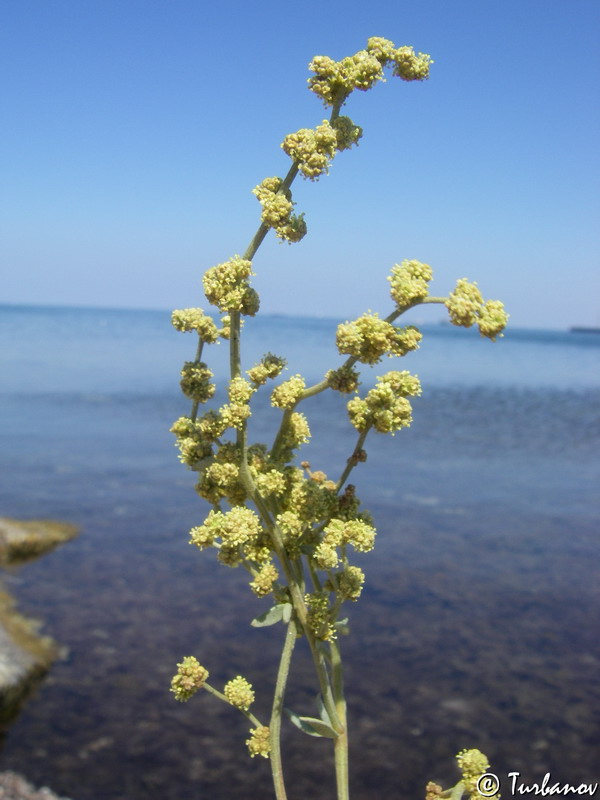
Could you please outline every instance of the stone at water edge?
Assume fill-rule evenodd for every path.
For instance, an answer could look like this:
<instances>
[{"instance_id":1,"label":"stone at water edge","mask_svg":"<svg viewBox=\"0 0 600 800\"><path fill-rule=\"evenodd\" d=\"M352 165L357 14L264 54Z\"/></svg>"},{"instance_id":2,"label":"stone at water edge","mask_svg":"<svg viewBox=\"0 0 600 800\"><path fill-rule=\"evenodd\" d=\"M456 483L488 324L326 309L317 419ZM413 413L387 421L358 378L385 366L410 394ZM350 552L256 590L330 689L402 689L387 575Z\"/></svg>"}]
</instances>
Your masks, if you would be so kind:
<instances>
[{"instance_id":1,"label":"stone at water edge","mask_svg":"<svg viewBox=\"0 0 600 800\"><path fill-rule=\"evenodd\" d=\"M79 531L78 527L68 523L46 520L39 520L21 521L9 518L0 517L0 566L24 563L50 551L75 537Z\"/></svg>"},{"instance_id":2,"label":"stone at water edge","mask_svg":"<svg viewBox=\"0 0 600 800\"><path fill-rule=\"evenodd\" d=\"M17 715L25 701L59 655L59 648L51 638L39 634L40 623L25 617L16 611L13 598L0 585L0 734ZM35 559L76 536L79 531L77 527L67 523L44 520L21 521L0 517L0 566L16 566Z\"/></svg>"}]
</instances>

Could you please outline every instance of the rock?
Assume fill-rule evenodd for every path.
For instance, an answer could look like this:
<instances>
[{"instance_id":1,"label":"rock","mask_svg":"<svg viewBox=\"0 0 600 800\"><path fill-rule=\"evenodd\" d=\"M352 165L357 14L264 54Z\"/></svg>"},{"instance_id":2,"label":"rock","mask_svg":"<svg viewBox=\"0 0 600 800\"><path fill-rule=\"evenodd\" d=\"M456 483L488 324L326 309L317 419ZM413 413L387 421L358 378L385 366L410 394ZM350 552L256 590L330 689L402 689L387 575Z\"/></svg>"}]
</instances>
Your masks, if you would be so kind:
<instances>
[{"instance_id":1,"label":"rock","mask_svg":"<svg viewBox=\"0 0 600 800\"><path fill-rule=\"evenodd\" d=\"M60 652L51 637L40 636L38 632L39 624L23 616L16 611L14 601L6 592L0 591L0 731L18 714L24 701L46 673Z\"/></svg>"},{"instance_id":2,"label":"rock","mask_svg":"<svg viewBox=\"0 0 600 800\"><path fill-rule=\"evenodd\" d=\"M52 550L59 545L75 537L79 531L77 527L68 523L45 520L17 521L13 519L0 517L0 565L19 564L33 559Z\"/></svg>"},{"instance_id":3,"label":"rock","mask_svg":"<svg viewBox=\"0 0 600 800\"><path fill-rule=\"evenodd\" d=\"M19 712L25 700L43 677L59 654L59 649L52 639L39 634L40 624L23 616L16 611L14 602L10 595L0 589L0 735ZM0 518L0 566L16 565L24 563L46 553L77 535L78 527L66 523L43 520L20 521L7 518Z\"/></svg>"},{"instance_id":4,"label":"rock","mask_svg":"<svg viewBox=\"0 0 600 800\"><path fill-rule=\"evenodd\" d=\"M4 772L0 774L0 800L66 800L66 798L60 798L47 787L37 790L28 782L23 778L15 773L11 772Z\"/></svg>"}]
</instances>

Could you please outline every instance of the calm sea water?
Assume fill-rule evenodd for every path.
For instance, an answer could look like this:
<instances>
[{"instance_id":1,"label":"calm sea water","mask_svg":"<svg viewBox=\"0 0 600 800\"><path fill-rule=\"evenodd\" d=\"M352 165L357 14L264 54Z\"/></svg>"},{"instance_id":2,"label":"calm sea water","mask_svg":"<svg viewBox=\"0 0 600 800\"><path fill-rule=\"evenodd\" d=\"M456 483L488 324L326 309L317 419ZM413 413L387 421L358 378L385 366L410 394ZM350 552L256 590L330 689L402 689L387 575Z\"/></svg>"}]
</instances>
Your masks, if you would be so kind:
<instances>
[{"instance_id":1,"label":"calm sea water","mask_svg":"<svg viewBox=\"0 0 600 800\"><path fill-rule=\"evenodd\" d=\"M501 776L516 770L534 781L549 771L561 782L597 779L600 760L599 611L600 335L513 330L494 345L472 331L425 325L422 350L382 366L418 372L425 391L415 402L414 425L394 437L371 436L368 461L352 474L364 504L374 512L379 532L376 550L360 560L368 579L362 600L350 609L352 635L344 640L353 746L353 798L422 796L426 780L453 780L453 756L461 747L482 747ZM189 548L187 532L206 512L193 490L193 475L179 465L168 427L188 406L178 389L180 363L193 357L194 337L173 331L165 312L0 307L0 423L2 474L0 515L63 518L82 525L78 540L6 577L24 612L44 619L44 630L65 646L65 653L7 735L1 763L79 800L269 797L269 764L244 757L245 720L206 695L182 706L171 700L167 688L177 660L191 652L210 668L215 684L242 672L257 686L257 710L266 717L281 630L247 627L264 606L247 592L244 576ZM269 349L288 358L290 375L301 371L311 383L341 361L333 348L335 321L260 316L247 322L243 355L248 365ZM305 402L314 440L303 455L314 467L337 475L355 443L341 397L324 395ZM284 738L291 797L331 797L329 745L286 728ZM313 714L313 682L306 652L300 644L287 703L300 713ZM271 409L255 414L253 440L270 441L280 413ZM212 347L207 356L218 377L224 377L228 355L224 345ZM366 386L377 372L367 369Z\"/></svg>"}]
</instances>

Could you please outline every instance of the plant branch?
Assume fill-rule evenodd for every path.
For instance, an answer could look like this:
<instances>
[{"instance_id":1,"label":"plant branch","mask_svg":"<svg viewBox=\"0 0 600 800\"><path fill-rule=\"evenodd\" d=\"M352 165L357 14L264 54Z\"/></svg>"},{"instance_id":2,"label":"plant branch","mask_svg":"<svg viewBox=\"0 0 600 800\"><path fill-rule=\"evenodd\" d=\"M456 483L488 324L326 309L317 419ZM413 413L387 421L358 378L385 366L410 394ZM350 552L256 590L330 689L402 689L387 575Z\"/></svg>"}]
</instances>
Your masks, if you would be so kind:
<instances>
[{"instance_id":1,"label":"plant branch","mask_svg":"<svg viewBox=\"0 0 600 800\"><path fill-rule=\"evenodd\" d=\"M270 721L270 740L271 746L270 759L275 792L277 800L286 800L287 796L284 782L281 756L280 737L284 695L288 677L292 654L297 636L295 620L292 618L289 623L287 629L277 675L275 690Z\"/></svg>"}]
</instances>

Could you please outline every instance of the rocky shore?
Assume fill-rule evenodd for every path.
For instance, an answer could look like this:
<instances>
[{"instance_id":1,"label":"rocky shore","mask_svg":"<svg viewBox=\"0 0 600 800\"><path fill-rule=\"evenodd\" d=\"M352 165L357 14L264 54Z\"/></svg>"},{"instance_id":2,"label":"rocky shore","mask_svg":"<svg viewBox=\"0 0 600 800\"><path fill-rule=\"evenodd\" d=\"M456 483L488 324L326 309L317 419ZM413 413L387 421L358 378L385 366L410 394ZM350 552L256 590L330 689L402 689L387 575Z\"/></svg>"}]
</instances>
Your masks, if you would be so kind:
<instances>
[{"instance_id":1,"label":"rocky shore","mask_svg":"<svg viewBox=\"0 0 600 800\"><path fill-rule=\"evenodd\" d=\"M22 777L12 772L4 772L0 774L0 800L69 800L66 798L61 798L49 789L45 787L37 789Z\"/></svg>"},{"instance_id":2,"label":"rocky shore","mask_svg":"<svg viewBox=\"0 0 600 800\"><path fill-rule=\"evenodd\" d=\"M16 609L15 601L5 589L0 588L0 738L17 715L26 700L59 655L59 646L48 636L39 635L41 624L22 615ZM75 526L61 522L42 520L21 521L0 517L0 567L14 567L32 560L48 552L77 535L78 530ZM21 776L12 772L2 772L0 776L0 800L64 800L47 788L37 789Z\"/></svg>"}]
</instances>

